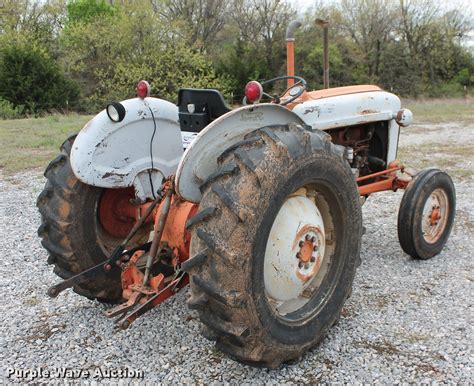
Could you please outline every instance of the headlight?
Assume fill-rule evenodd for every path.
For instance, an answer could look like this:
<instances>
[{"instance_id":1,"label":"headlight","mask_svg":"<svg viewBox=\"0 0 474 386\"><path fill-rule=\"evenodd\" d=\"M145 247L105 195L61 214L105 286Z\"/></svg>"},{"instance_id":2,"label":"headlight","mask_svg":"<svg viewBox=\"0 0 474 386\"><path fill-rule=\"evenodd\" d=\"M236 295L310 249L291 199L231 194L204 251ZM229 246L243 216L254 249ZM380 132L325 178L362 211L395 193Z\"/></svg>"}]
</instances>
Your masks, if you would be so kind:
<instances>
[{"instance_id":1,"label":"headlight","mask_svg":"<svg viewBox=\"0 0 474 386\"><path fill-rule=\"evenodd\" d=\"M400 126L405 127L410 125L413 121L413 116L412 112L408 109L401 109L396 115L395 117L396 121Z\"/></svg>"},{"instance_id":2,"label":"headlight","mask_svg":"<svg viewBox=\"0 0 474 386\"><path fill-rule=\"evenodd\" d=\"M109 118L114 122L121 122L124 118L126 114L125 108L121 103L117 102L113 102L109 104L108 104L106 108L106 111Z\"/></svg>"}]
</instances>

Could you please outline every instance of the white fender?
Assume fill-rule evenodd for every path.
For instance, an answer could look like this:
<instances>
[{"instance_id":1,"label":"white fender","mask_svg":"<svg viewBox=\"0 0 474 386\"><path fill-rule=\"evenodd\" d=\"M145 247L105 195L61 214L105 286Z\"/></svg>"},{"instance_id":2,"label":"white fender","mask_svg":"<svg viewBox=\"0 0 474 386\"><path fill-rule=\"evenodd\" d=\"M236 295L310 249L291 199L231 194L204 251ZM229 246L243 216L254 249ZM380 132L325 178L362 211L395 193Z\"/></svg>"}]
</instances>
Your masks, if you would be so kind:
<instances>
[{"instance_id":1,"label":"white fender","mask_svg":"<svg viewBox=\"0 0 474 386\"><path fill-rule=\"evenodd\" d=\"M127 112L123 121L117 123L110 120L105 110L102 111L87 123L78 134L74 142L71 153L71 166L74 173L79 180L90 185L107 188L116 188L134 186L138 198L144 199L153 197L151 183L156 193L162 182L163 178L175 173L183 152L183 147L178 117L178 109L176 105L160 99L148 97L143 100L137 98L126 100L121 102ZM152 146L153 162L153 172L150 152L150 145L154 129L154 123L151 110L155 118L156 128Z\"/></svg>"},{"instance_id":2,"label":"white fender","mask_svg":"<svg viewBox=\"0 0 474 386\"><path fill-rule=\"evenodd\" d=\"M179 164L176 176L176 189L179 195L186 200L197 203L201 200L201 193L199 187L211 174L217 170L217 159L222 152L234 144L244 139L245 135L259 128L271 125L281 125L292 123L305 124L302 120L290 110L278 105L266 103L267 104L249 105L228 112L212 122L203 130L197 136L186 150Z\"/></svg>"}]
</instances>

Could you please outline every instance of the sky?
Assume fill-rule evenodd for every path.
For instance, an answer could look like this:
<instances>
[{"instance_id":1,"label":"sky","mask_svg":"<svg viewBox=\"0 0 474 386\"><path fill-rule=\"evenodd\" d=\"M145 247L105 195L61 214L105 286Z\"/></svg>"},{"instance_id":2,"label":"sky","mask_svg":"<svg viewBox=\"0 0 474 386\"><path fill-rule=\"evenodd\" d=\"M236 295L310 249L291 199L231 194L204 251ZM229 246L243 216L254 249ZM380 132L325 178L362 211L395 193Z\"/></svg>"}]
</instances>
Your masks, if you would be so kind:
<instances>
[{"instance_id":1,"label":"sky","mask_svg":"<svg viewBox=\"0 0 474 386\"><path fill-rule=\"evenodd\" d=\"M474 15L474 0L448 0L450 1L442 0L435 1L442 7L446 7L448 9L456 8L465 10L470 11L471 15ZM316 4L318 2L315 0L285 0L289 3L293 5L298 9L303 11ZM327 3L336 3L338 0L328 0Z\"/></svg>"},{"instance_id":2,"label":"sky","mask_svg":"<svg viewBox=\"0 0 474 386\"><path fill-rule=\"evenodd\" d=\"M474 0L436 0L435 2L447 11L454 9L463 10L464 13L471 16L471 20L473 20L473 27L474 25ZM299 12L303 12L315 5L319 2L316 0L285 0L294 6ZM474 50L474 28L468 35L464 43L464 45L468 46ZM337 3L339 0L328 0L323 2L332 3Z\"/></svg>"}]
</instances>

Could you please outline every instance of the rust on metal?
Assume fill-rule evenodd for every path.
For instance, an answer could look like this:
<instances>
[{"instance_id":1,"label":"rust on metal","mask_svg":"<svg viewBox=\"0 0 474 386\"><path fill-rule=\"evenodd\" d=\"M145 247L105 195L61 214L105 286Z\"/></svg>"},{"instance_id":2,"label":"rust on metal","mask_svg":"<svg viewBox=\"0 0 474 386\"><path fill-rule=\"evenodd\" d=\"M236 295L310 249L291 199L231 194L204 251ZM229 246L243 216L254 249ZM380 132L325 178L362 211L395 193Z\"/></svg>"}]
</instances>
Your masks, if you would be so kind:
<instances>
[{"instance_id":1,"label":"rust on metal","mask_svg":"<svg viewBox=\"0 0 474 386\"><path fill-rule=\"evenodd\" d=\"M433 209L429 217L430 221L430 225L437 225L441 217L441 212L439 206L434 208Z\"/></svg>"},{"instance_id":2,"label":"rust on metal","mask_svg":"<svg viewBox=\"0 0 474 386\"><path fill-rule=\"evenodd\" d=\"M322 257L318 248L318 237L313 236L313 234L319 235L319 237L324 237L321 229L317 226L307 224L298 231L293 242L293 250L297 245L299 249L296 256L300 261L299 264L299 268L303 267L306 269L311 268L309 272L304 273L297 269L296 274L299 279L304 282L307 282L315 276L319 270L322 262Z\"/></svg>"},{"instance_id":3,"label":"rust on metal","mask_svg":"<svg viewBox=\"0 0 474 386\"><path fill-rule=\"evenodd\" d=\"M291 41L287 41L287 75L290 76L294 76L295 73L294 68L294 40L289 40ZM290 87L294 85L294 79L287 79L287 87Z\"/></svg>"},{"instance_id":4,"label":"rust on metal","mask_svg":"<svg viewBox=\"0 0 474 386\"><path fill-rule=\"evenodd\" d=\"M379 172L373 173L357 178L355 182L359 183L371 180L375 181L363 185L359 185L359 194L362 196L367 196L372 193L390 190L395 191L399 189L406 189L412 177L411 174L407 173L403 164L399 163L397 160L390 162L387 169ZM397 170L409 176L407 178L397 177Z\"/></svg>"},{"instance_id":5,"label":"rust on metal","mask_svg":"<svg viewBox=\"0 0 474 386\"><path fill-rule=\"evenodd\" d=\"M380 112L381 111L366 109L360 112L361 115L376 114Z\"/></svg>"},{"instance_id":6,"label":"rust on metal","mask_svg":"<svg viewBox=\"0 0 474 386\"><path fill-rule=\"evenodd\" d=\"M328 33L329 26L329 22L325 20L320 19L316 19L315 24L323 29L323 81L324 89L329 89L329 31Z\"/></svg>"}]
</instances>

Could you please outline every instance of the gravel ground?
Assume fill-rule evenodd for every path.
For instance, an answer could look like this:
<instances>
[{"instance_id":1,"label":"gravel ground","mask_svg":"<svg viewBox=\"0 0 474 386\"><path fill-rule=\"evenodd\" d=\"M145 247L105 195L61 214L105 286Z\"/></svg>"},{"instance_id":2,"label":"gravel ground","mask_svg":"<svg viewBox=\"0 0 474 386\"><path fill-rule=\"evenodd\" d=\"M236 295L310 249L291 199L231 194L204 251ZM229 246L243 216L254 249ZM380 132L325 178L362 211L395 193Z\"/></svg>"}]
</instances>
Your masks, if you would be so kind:
<instances>
[{"instance_id":1,"label":"gravel ground","mask_svg":"<svg viewBox=\"0 0 474 386\"><path fill-rule=\"evenodd\" d=\"M472 324L474 265L473 251L474 231L473 176L456 176L455 170L460 165L473 171L472 146L470 154L444 167L453 171L457 192L458 207L456 223L447 246L440 255L428 261L415 261L404 254L398 244L396 228L398 206L402 192L375 195L364 206L366 233L363 239L362 264L356 277L353 294L345 306L342 318L319 347L312 350L299 363L274 370L251 368L228 359L199 334L199 323L185 305L186 290L138 320L130 329L124 332L115 331L111 321L100 314L107 306L80 297L68 290L53 301L46 296L47 287L58 280L46 262L47 256L35 234L40 221L34 202L45 181L38 170L12 176L0 175L0 250L4 257L0 270L0 285L2 290L0 346L1 378L5 382L18 381L60 381L54 373L35 378L33 371L65 369L89 371L89 381L109 379L118 383L117 371L129 368L125 381L141 380L147 382L304 382L468 382L474 381L472 367L474 362ZM424 125L407 130L402 137L402 146L407 147L429 142L455 146L463 136L463 143L473 145L474 127ZM415 166L423 161L423 155L414 146L409 162ZM80 373L70 374L65 380L79 379ZM134 377L133 371L143 371L143 378ZM23 372L7 377L12 369ZM101 379L97 369L103 371ZM106 370L116 371L107 375Z\"/></svg>"}]
</instances>

